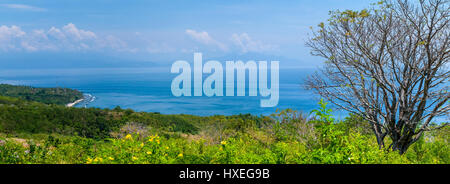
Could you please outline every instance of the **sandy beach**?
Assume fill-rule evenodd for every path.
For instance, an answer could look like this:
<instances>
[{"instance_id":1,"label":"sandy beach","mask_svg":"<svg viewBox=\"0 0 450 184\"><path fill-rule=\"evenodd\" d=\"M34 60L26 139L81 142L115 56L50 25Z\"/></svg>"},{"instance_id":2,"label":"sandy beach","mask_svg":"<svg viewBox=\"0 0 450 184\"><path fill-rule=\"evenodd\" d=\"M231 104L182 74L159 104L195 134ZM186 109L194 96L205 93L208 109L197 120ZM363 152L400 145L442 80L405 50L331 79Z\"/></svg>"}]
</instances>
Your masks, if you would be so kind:
<instances>
[{"instance_id":1,"label":"sandy beach","mask_svg":"<svg viewBox=\"0 0 450 184\"><path fill-rule=\"evenodd\" d=\"M77 100L76 101L72 103L69 103L65 106L68 107L72 107L77 104L84 100L84 98Z\"/></svg>"}]
</instances>

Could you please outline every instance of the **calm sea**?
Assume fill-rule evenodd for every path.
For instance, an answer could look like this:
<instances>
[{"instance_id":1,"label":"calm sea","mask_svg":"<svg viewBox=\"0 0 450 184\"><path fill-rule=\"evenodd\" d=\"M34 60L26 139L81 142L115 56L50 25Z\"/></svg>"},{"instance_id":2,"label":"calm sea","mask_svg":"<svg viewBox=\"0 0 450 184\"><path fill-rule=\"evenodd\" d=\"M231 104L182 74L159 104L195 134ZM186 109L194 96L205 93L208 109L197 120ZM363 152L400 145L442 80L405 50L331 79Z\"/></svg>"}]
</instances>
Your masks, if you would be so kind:
<instances>
[{"instance_id":1,"label":"calm sea","mask_svg":"<svg viewBox=\"0 0 450 184\"><path fill-rule=\"evenodd\" d=\"M257 115L269 115L275 112L277 108L282 109L290 108L307 113L316 108L319 97L315 96L312 92L304 89L304 79L314 71L310 69L280 69L280 94L278 106L271 108L260 108L260 99L265 97L247 97L174 97L171 92L171 81L178 74L170 74L170 68L158 67L160 68L104 68L82 69L32 69L0 70L0 83L4 83L20 85L29 85L37 87L64 87L76 89L93 96L92 100L76 105L79 107L89 107L112 108L119 106L122 108L130 108L137 111L158 112L165 114L175 114L212 115L217 114L228 115L244 113L249 113Z\"/></svg>"}]
</instances>

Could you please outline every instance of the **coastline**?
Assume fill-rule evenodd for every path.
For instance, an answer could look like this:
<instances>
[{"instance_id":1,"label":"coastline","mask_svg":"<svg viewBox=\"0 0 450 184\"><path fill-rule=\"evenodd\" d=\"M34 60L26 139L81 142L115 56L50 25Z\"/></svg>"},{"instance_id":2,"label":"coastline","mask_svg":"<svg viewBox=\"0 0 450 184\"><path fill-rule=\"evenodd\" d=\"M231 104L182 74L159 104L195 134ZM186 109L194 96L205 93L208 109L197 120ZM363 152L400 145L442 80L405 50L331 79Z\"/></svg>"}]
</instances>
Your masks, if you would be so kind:
<instances>
[{"instance_id":1,"label":"coastline","mask_svg":"<svg viewBox=\"0 0 450 184\"><path fill-rule=\"evenodd\" d=\"M66 104L66 107L72 107L81 102L85 99L83 98L78 100L77 100L72 103L70 103Z\"/></svg>"}]
</instances>

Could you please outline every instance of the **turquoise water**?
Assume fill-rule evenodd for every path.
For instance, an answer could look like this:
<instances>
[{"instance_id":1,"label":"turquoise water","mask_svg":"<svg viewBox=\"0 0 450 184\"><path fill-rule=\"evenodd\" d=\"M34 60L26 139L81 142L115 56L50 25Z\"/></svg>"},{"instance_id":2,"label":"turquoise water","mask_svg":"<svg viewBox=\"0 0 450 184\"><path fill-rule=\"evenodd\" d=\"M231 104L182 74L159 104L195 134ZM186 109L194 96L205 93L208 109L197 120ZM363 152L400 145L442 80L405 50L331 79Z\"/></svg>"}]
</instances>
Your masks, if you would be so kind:
<instances>
[{"instance_id":1,"label":"turquoise water","mask_svg":"<svg viewBox=\"0 0 450 184\"><path fill-rule=\"evenodd\" d=\"M158 67L160 68L120 68L68 69L49 69L41 70L33 69L27 70L23 69L17 70L0 70L0 83L27 85L38 87L66 87L76 89L93 96L93 102L78 104L77 107L84 106L89 107L112 108L119 106L122 108L130 108L137 111L158 112L165 114L178 114L209 115L219 114L226 115L245 113L249 113L257 115L268 115L275 112L277 108L282 109L290 108L309 113L312 109L317 108L317 104L319 97L304 89L303 84L305 77L314 71L310 69L280 69L280 96L278 106L271 108L260 108L260 99L266 97L205 97L174 97L171 92L171 81L177 74L170 74L170 68Z\"/></svg>"}]
</instances>

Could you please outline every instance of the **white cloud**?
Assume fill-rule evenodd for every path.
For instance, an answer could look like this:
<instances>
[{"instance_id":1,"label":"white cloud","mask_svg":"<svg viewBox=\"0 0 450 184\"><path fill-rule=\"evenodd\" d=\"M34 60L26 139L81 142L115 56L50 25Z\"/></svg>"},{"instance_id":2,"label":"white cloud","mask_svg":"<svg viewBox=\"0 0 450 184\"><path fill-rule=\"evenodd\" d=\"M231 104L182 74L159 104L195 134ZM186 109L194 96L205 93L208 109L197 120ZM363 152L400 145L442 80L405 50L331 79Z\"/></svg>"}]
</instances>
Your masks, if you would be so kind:
<instances>
[{"instance_id":1,"label":"white cloud","mask_svg":"<svg viewBox=\"0 0 450 184\"><path fill-rule=\"evenodd\" d=\"M66 34L68 36L75 40L79 41L84 40L96 39L97 36L93 32L89 31L82 30L77 28L74 24L70 23L68 24L62 28Z\"/></svg>"},{"instance_id":2,"label":"white cloud","mask_svg":"<svg viewBox=\"0 0 450 184\"><path fill-rule=\"evenodd\" d=\"M278 45L267 44L260 41L252 39L247 33L237 34L232 34L231 38L232 44L226 45L212 38L209 33L205 31L201 32L189 29L184 32L194 40L205 45L211 46L215 46L219 48L223 51L228 51L230 47L238 50L243 53L252 52L264 52L273 51L278 49Z\"/></svg>"},{"instance_id":3,"label":"white cloud","mask_svg":"<svg viewBox=\"0 0 450 184\"><path fill-rule=\"evenodd\" d=\"M36 51L39 50L35 47L31 45L27 42L21 42L21 46L26 50L29 51Z\"/></svg>"},{"instance_id":4,"label":"white cloud","mask_svg":"<svg viewBox=\"0 0 450 184\"><path fill-rule=\"evenodd\" d=\"M48 10L44 8L42 8L37 7L21 4L1 4L0 6L1 6L12 9L16 9L28 11L43 12Z\"/></svg>"},{"instance_id":5,"label":"white cloud","mask_svg":"<svg viewBox=\"0 0 450 184\"><path fill-rule=\"evenodd\" d=\"M48 35L56 39L60 39L61 40L66 39L66 35L65 37L64 33L62 33L60 29L53 27L51 27L48 32Z\"/></svg>"},{"instance_id":6,"label":"white cloud","mask_svg":"<svg viewBox=\"0 0 450 184\"><path fill-rule=\"evenodd\" d=\"M70 23L60 28L52 27L46 31L42 29L29 31L28 33L22 30L17 26L0 26L0 51L9 51L13 50L18 51L23 50L32 52L37 51L51 51L64 50L68 51L85 50L92 50L111 49L117 51L132 51L133 49L128 48L127 44L118 38L110 35L100 36L91 31L79 29L74 24Z\"/></svg>"},{"instance_id":7,"label":"white cloud","mask_svg":"<svg viewBox=\"0 0 450 184\"><path fill-rule=\"evenodd\" d=\"M278 49L278 46L269 44L265 44L260 41L254 40L246 33L241 33L243 34L233 34L231 39L236 46L240 48L241 52L245 53L250 52L261 52L272 51Z\"/></svg>"},{"instance_id":8,"label":"white cloud","mask_svg":"<svg viewBox=\"0 0 450 184\"><path fill-rule=\"evenodd\" d=\"M216 46L221 49L221 50L226 51L228 50L227 46L222 43L217 41L211 37L208 33L204 31L202 32L198 32L194 30L188 29L184 32L188 35L193 39L198 42L203 44L208 45Z\"/></svg>"},{"instance_id":9,"label":"white cloud","mask_svg":"<svg viewBox=\"0 0 450 184\"><path fill-rule=\"evenodd\" d=\"M10 27L6 26L0 26L0 50L16 50L17 48L17 44L20 44L20 40L27 34L19 28L21 27L15 26L14 25Z\"/></svg>"},{"instance_id":10,"label":"white cloud","mask_svg":"<svg viewBox=\"0 0 450 184\"><path fill-rule=\"evenodd\" d=\"M20 37L25 35L25 32L22 31L20 27L14 25L10 27L6 26L0 26L0 39L8 37Z\"/></svg>"}]
</instances>

